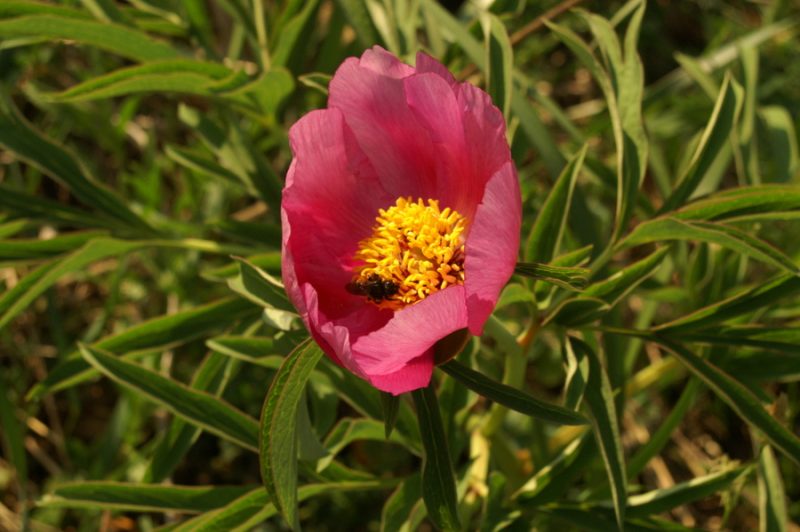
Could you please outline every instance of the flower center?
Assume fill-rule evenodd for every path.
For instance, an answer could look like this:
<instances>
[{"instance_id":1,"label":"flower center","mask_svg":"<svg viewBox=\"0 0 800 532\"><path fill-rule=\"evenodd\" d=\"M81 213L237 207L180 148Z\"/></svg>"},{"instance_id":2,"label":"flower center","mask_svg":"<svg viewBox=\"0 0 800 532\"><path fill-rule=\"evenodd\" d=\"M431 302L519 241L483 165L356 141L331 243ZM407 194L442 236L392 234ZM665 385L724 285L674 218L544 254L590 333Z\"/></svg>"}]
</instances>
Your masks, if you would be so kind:
<instances>
[{"instance_id":1,"label":"flower center","mask_svg":"<svg viewBox=\"0 0 800 532\"><path fill-rule=\"evenodd\" d=\"M401 197L389 208L380 210L371 236L361 241L354 257L360 264L355 268L353 281L347 285L348 291L363 296L383 308L398 309L417 302L434 293L451 285L463 284L465 277L464 266L464 232L468 221L456 211L449 208L440 210L438 201L433 199L413 201L411 197Z\"/></svg>"}]
</instances>

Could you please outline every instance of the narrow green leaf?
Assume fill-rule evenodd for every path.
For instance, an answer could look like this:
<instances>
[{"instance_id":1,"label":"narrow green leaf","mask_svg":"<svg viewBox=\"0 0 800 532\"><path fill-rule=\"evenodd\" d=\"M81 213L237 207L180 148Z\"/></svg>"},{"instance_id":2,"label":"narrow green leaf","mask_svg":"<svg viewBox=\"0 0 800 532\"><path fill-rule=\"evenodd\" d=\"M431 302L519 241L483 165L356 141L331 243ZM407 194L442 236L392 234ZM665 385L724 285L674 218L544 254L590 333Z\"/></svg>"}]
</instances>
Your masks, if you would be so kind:
<instances>
[{"instance_id":1,"label":"narrow green leaf","mask_svg":"<svg viewBox=\"0 0 800 532\"><path fill-rule=\"evenodd\" d=\"M493 401L503 405L511 409L541 420L560 425L578 425L587 423L586 419L576 412L548 403L541 401L526 393L517 389L492 380L480 373L455 360L451 360L439 367L463 385L475 392Z\"/></svg>"},{"instance_id":2,"label":"narrow green leaf","mask_svg":"<svg viewBox=\"0 0 800 532\"><path fill-rule=\"evenodd\" d=\"M178 58L180 54L167 43L153 39L146 34L121 25L48 14L38 14L0 20L0 38L17 37L46 37L80 43L96 47L135 61L149 61Z\"/></svg>"},{"instance_id":3,"label":"narrow green leaf","mask_svg":"<svg viewBox=\"0 0 800 532\"><path fill-rule=\"evenodd\" d=\"M513 50L505 27L498 17L487 12L483 21L485 38L487 74L487 91L495 105L500 109L507 121L511 104L513 59Z\"/></svg>"},{"instance_id":4,"label":"narrow green leaf","mask_svg":"<svg viewBox=\"0 0 800 532\"><path fill-rule=\"evenodd\" d=\"M687 315L657 326L652 329L659 332L671 334L706 327L740 315L752 312L771 305L782 298L792 296L800 291L800 276L784 274L751 288L744 290L729 298L709 305Z\"/></svg>"},{"instance_id":5,"label":"narrow green leaf","mask_svg":"<svg viewBox=\"0 0 800 532\"><path fill-rule=\"evenodd\" d=\"M212 303L180 311L176 313L155 318L129 328L119 333L105 337L92 344L94 347L118 354L165 348L178 345L206 335L229 325L242 318L255 315L255 308L248 302L240 298L227 298ZM27 396L28 400L34 400L48 393L52 393L88 379L96 373L77 351L66 356L62 362L49 372L47 377L31 389Z\"/></svg>"},{"instance_id":6,"label":"narrow green leaf","mask_svg":"<svg viewBox=\"0 0 800 532\"><path fill-rule=\"evenodd\" d=\"M381 401L384 419L384 426L385 438L388 440L392 433L396 423L400 405L400 398L387 392L381 392Z\"/></svg>"},{"instance_id":7,"label":"narrow green leaf","mask_svg":"<svg viewBox=\"0 0 800 532\"><path fill-rule=\"evenodd\" d=\"M589 25L604 59L607 72L602 69L589 50L575 43L570 46L574 51L580 50L579 57L587 64L604 93L612 123L617 151L617 200L615 226L613 240L618 239L623 233L636 205L636 197L646 170L648 144L642 121L642 104L644 85L644 74L642 65L637 53L638 37L646 3L639 2L629 21L622 47L611 23L602 17L585 12L580 12ZM567 34L562 31L558 36L563 39ZM636 6L636 2L629 5Z\"/></svg>"},{"instance_id":8,"label":"narrow green leaf","mask_svg":"<svg viewBox=\"0 0 800 532\"><path fill-rule=\"evenodd\" d=\"M387 500L382 509L380 532L410 532L417 529L419 523L426 513L422 497L422 486L419 473L416 473L403 481Z\"/></svg>"},{"instance_id":9,"label":"narrow green leaf","mask_svg":"<svg viewBox=\"0 0 800 532\"><path fill-rule=\"evenodd\" d=\"M538 213L536 220L526 241L524 254L526 261L544 263L550 262L556 254L565 228L572 199L572 195L577 178L580 173L588 146L584 145L570 160L561 173Z\"/></svg>"},{"instance_id":10,"label":"narrow green leaf","mask_svg":"<svg viewBox=\"0 0 800 532\"><path fill-rule=\"evenodd\" d=\"M306 383L317 363L323 355L322 350L310 339L297 347L287 358L276 374L266 395L261 418L260 429L259 452L262 478L269 497L289 524L295 530L299 528L299 519L297 511L297 440L296 428L298 404L303 397Z\"/></svg>"},{"instance_id":11,"label":"narrow green leaf","mask_svg":"<svg viewBox=\"0 0 800 532\"><path fill-rule=\"evenodd\" d=\"M409 441L397 432L393 432L390 436L386 436L384 424L379 421L366 418L343 418L330 431L324 442L324 446L328 454L317 461L316 468L317 472L321 472L330 465L338 454L346 447L356 441L369 441L384 442L388 441L404 446L408 452L417 455L421 455L421 449L418 443Z\"/></svg>"},{"instance_id":12,"label":"narrow green leaf","mask_svg":"<svg viewBox=\"0 0 800 532\"><path fill-rule=\"evenodd\" d=\"M787 498L779 465L769 445L764 445L760 451L758 466L759 514L760 525L759 530L763 532L785 532L788 528Z\"/></svg>"},{"instance_id":13,"label":"narrow green leaf","mask_svg":"<svg viewBox=\"0 0 800 532\"><path fill-rule=\"evenodd\" d=\"M267 494L263 488L259 488L246 493L239 498L220 508L197 516L182 523L175 528L173 532L188 532L249 531L261 524L268 519L278 514L277 509L270 501ZM349 481L342 482L310 484L300 487L298 491L298 500L302 502L315 496L333 493L353 491L369 491L391 489L397 482L393 479L385 480Z\"/></svg>"},{"instance_id":14,"label":"narrow green leaf","mask_svg":"<svg viewBox=\"0 0 800 532\"><path fill-rule=\"evenodd\" d=\"M684 220L706 220L710 221L723 220L750 215L763 215L780 211L800 211L800 185L763 185L761 186L739 187L720 192L703 199L690 203L672 214L673 218Z\"/></svg>"},{"instance_id":15,"label":"narrow green leaf","mask_svg":"<svg viewBox=\"0 0 800 532\"><path fill-rule=\"evenodd\" d=\"M708 497L727 488L738 478L749 471L749 467L735 467L727 470L703 476L662 489L655 490L630 497L628 501L628 516L632 518L639 517L644 517L669 511L676 507Z\"/></svg>"},{"instance_id":16,"label":"narrow green leaf","mask_svg":"<svg viewBox=\"0 0 800 532\"><path fill-rule=\"evenodd\" d=\"M208 348L227 356L251 363L264 366L273 369L278 369L283 361L283 357L279 356L273 339L264 337L236 336L219 336L205 341Z\"/></svg>"},{"instance_id":17,"label":"narrow green leaf","mask_svg":"<svg viewBox=\"0 0 800 532\"><path fill-rule=\"evenodd\" d=\"M554 284L570 290L581 290L586 287L588 277L590 270L578 267L561 267L552 265L537 263L517 263L515 270L516 274Z\"/></svg>"},{"instance_id":18,"label":"narrow green leaf","mask_svg":"<svg viewBox=\"0 0 800 532\"><path fill-rule=\"evenodd\" d=\"M282 28L275 48L272 57L272 65L278 67L287 66L295 51L299 47L302 49L306 43L302 42L301 37L307 30L310 24L314 22L314 15L319 5L319 0L311 0L304 3L304 8Z\"/></svg>"},{"instance_id":19,"label":"narrow green leaf","mask_svg":"<svg viewBox=\"0 0 800 532\"><path fill-rule=\"evenodd\" d=\"M60 225L89 228L121 228L125 223L115 219L103 219L92 213L51 200L17 191L0 182L0 207L16 216L23 216L36 219L52 221Z\"/></svg>"},{"instance_id":20,"label":"narrow green leaf","mask_svg":"<svg viewBox=\"0 0 800 532\"><path fill-rule=\"evenodd\" d=\"M235 72L220 64L200 61L179 59L171 59L150 62L140 65L129 66L101 76L93 78L73 86L62 92L46 95L50 99L60 102L75 102L102 99L138 93L183 93L209 96L226 93L242 87L250 81L249 77L241 71Z\"/></svg>"},{"instance_id":21,"label":"narrow green leaf","mask_svg":"<svg viewBox=\"0 0 800 532\"><path fill-rule=\"evenodd\" d=\"M623 452L619 431L614 396L607 376L596 354L586 343L569 336L568 341L573 349L583 353L589 360L589 377L586 388L585 401L591 413L592 426L605 466L609 479L617 524L620 530L624 529L627 501L627 485Z\"/></svg>"},{"instance_id":22,"label":"narrow green leaf","mask_svg":"<svg viewBox=\"0 0 800 532\"><path fill-rule=\"evenodd\" d=\"M145 482L161 482L171 474L200 435L201 430L193 425L189 424L178 418L172 418L168 431L163 436L155 450L144 477ZM197 390L206 391L218 397L227 384L229 375L226 370L229 366L229 360L218 353L210 353L204 360L193 376L191 387Z\"/></svg>"},{"instance_id":23,"label":"narrow green leaf","mask_svg":"<svg viewBox=\"0 0 800 532\"><path fill-rule=\"evenodd\" d=\"M0 261L34 260L48 258L52 256L65 253L81 246L91 239L106 235L106 231L77 231L59 235L46 240L38 239L26 239L0 240Z\"/></svg>"},{"instance_id":24,"label":"narrow green leaf","mask_svg":"<svg viewBox=\"0 0 800 532\"><path fill-rule=\"evenodd\" d=\"M142 484L100 481L83 481L74 483L57 485L50 494L44 496L38 505L43 507L96 508L145 512L179 512L196 513L208 511L228 504L252 489L252 486L186 486Z\"/></svg>"},{"instance_id":25,"label":"narrow green leaf","mask_svg":"<svg viewBox=\"0 0 800 532\"><path fill-rule=\"evenodd\" d=\"M106 351L89 346L81 345L80 350L83 357L97 369L116 382L159 403L181 418L227 440L247 449L256 451L258 447L258 425L256 421L229 404L209 394L199 391L147 369L119 358Z\"/></svg>"},{"instance_id":26,"label":"narrow green leaf","mask_svg":"<svg viewBox=\"0 0 800 532\"><path fill-rule=\"evenodd\" d=\"M728 74L723 83L714 109L690 163L684 174L680 177L675 189L665 202L658 214L674 210L688 200L701 181L723 147L727 142L739 116L743 99L743 90Z\"/></svg>"},{"instance_id":27,"label":"narrow green leaf","mask_svg":"<svg viewBox=\"0 0 800 532\"><path fill-rule=\"evenodd\" d=\"M412 395L416 407L424 452L422 471L422 495L429 517L437 527L446 530L460 530L458 512L456 488L452 462L443 426L437 398L432 385L424 389L412 391Z\"/></svg>"},{"instance_id":28,"label":"narrow green leaf","mask_svg":"<svg viewBox=\"0 0 800 532\"><path fill-rule=\"evenodd\" d=\"M0 329L4 328L14 318L31 304L42 293L64 275L82 269L87 265L110 256L119 256L141 246L140 242L129 242L102 237L92 240L57 262L40 268L31 274L35 277L29 282L23 280L24 286L16 291L16 297L5 305L6 297L0 300L0 308L6 307L0 318Z\"/></svg>"},{"instance_id":29,"label":"narrow green leaf","mask_svg":"<svg viewBox=\"0 0 800 532\"><path fill-rule=\"evenodd\" d=\"M800 466L800 438L781 424L765 410L759 400L750 390L709 362L697 356L681 345L673 341L657 335L655 340L668 349L691 371L707 385L747 423L756 429L776 448Z\"/></svg>"},{"instance_id":30,"label":"narrow green leaf","mask_svg":"<svg viewBox=\"0 0 800 532\"><path fill-rule=\"evenodd\" d=\"M591 436L588 432L583 435L574 439L549 462L542 467L514 494L513 499L525 508L530 508L535 511L547 503L562 500L576 478L580 476L589 465L596 457L596 446Z\"/></svg>"},{"instance_id":31,"label":"narrow green leaf","mask_svg":"<svg viewBox=\"0 0 800 532\"><path fill-rule=\"evenodd\" d=\"M793 261L782 252L769 244L735 227L717 222L712 222L681 220L670 217L661 217L639 224L620 244L620 248L667 240L699 241L717 244L789 272L796 273L800 269Z\"/></svg>"},{"instance_id":32,"label":"narrow green leaf","mask_svg":"<svg viewBox=\"0 0 800 532\"><path fill-rule=\"evenodd\" d=\"M651 459L659 454L669 441L675 429L679 426L687 412L693 403L698 391L700 381L696 379L691 379L678 400L668 415L651 435L647 442L639 448L628 462L627 467L627 477L631 479L637 476L645 467Z\"/></svg>"},{"instance_id":33,"label":"narrow green leaf","mask_svg":"<svg viewBox=\"0 0 800 532\"><path fill-rule=\"evenodd\" d=\"M649 277L654 274L669 251L669 247L663 247L655 251L646 257L624 268L605 279L592 284L584 290L583 295L601 299L613 306Z\"/></svg>"},{"instance_id":34,"label":"narrow green leaf","mask_svg":"<svg viewBox=\"0 0 800 532\"><path fill-rule=\"evenodd\" d=\"M767 147L769 154L767 163L776 182L789 182L795 177L800 166L800 151L798 145L795 121L791 114L786 108L777 106L763 106L758 109L758 116L766 129Z\"/></svg>"},{"instance_id":35,"label":"narrow green leaf","mask_svg":"<svg viewBox=\"0 0 800 532\"><path fill-rule=\"evenodd\" d=\"M153 231L148 224L130 210L127 203L109 189L88 176L81 166L76 157L67 150L48 139L34 129L8 101L0 98L0 144L15 155L65 185L84 204L98 210L105 216L125 223L132 230L152 236Z\"/></svg>"},{"instance_id":36,"label":"narrow green leaf","mask_svg":"<svg viewBox=\"0 0 800 532\"><path fill-rule=\"evenodd\" d=\"M336 0L336 2L341 8L351 26L355 29L356 35L363 47L368 47L373 45L378 42L378 36L375 28L367 11L364 0Z\"/></svg>"}]
</instances>

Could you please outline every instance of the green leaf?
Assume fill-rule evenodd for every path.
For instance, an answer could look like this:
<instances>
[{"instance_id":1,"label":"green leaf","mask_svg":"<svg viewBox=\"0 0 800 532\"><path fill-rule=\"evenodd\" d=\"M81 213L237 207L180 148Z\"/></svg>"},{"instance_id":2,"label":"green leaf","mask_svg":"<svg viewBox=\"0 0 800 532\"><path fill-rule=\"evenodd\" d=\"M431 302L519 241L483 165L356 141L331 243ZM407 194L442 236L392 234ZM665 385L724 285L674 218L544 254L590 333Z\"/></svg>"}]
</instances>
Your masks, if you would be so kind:
<instances>
[{"instance_id":1,"label":"green leaf","mask_svg":"<svg viewBox=\"0 0 800 532\"><path fill-rule=\"evenodd\" d=\"M87 80L64 91L47 95L51 99L58 102L75 102L102 99L138 93L182 93L208 96L219 95L238 89L250 82L250 78L242 71L235 72L220 64L200 61L179 59L167 59L123 68L107 74Z\"/></svg>"},{"instance_id":2,"label":"green leaf","mask_svg":"<svg viewBox=\"0 0 800 532\"><path fill-rule=\"evenodd\" d=\"M46 240L38 239L26 239L0 240L0 261L35 260L48 258L52 256L62 254L84 245L87 241L108 234L103 231L79 231L62 234Z\"/></svg>"},{"instance_id":3,"label":"green leaf","mask_svg":"<svg viewBox=\"0 0 800 532\"><path fill-rule=\"evenodd\" d=\"M287 358L274 377L265 398L261 419L259 449L262 479L270 498L286 521L295 529L299 529L299 519L297 511L297 438L296 429L298 405L303 396L306 383L318 361L323 357L323 351L309 338L297 347Z\"/></svg>"},{"instance_id":4,"label":"green leaf","mask_svg":"<svg viewBox=\"0 0 800 532\"><path fill-rule=\"evenodd\" d=\"M484 27L487 71L487 91L493 102L503 113L504 117L508 120L511 102L512 88L513 50L505 27L498 17L488 12L484 15L483 23Z\"/></svg>"},{"instance_id":5,"label":"green leaf","mask_svg":"<svg viewBox=\"0 0 800 532\"><path fill-rule=\"evenodd\" d=\"M621 46L612 24L602 17L585 12L579 12L588 23L602 54L607 72L603 71L591 51L581 45L566 43L574 50L581 49L579 56L590 69L604 93L607 102L617 149L617 198L614 241L623 233L633 213L639 188L644 177L647 161L648 144L642 121L642 104L644 85L644 74L642 65L636 50L641 23L647 3L639 2L631 17ZM566 34L562 31L558 36L563 39Z\"/></svg>"},{"instance_id":6,"label":"green leaf","mask_svg":"<svg viewBox=\"0 0 800 532\"><path fill-rule=\"evenodd\" d=\"M586 287L588 277L590 270L578 267L563 267L538 263L517 263L515 270L516 274L554 284L563 288L571 290L581 290Z\"/></svg>"},{"instance_id":7,"label":"green leaf","mask_svg":"<svg viewBox=\"0 0 800 532\"><path fill-rule=\"evenodd\" d=\"M588 146L584 145L570 160L564 168L539 211L536 220L526 241L524 254L526 261L532 262L549 263L556 254L567 223L574 187L581 170Z\"/></svg>"},{"instance_id":8,"label":"green leaf","mask_svg":"<svg viewBox=\"0 0 800 532\"><path fill-rule=\"evenodd\" d=\"M422 442L424 450L422 472L422 495L430 519L438 528L446 530L456 530L460 528L458 515L457 498L454 472L436 395L432 385L425 388L413 391L412 395L417 411Z\"/></svg>"},{"instance_id":9,"label":"green leaf","mask_svg":"<svg viewBox=\"0 0 800 532\"><path fill-rule=\"evenodd\" d=\"M178 465L200 434L200 429L177 418L172 418L168 431L163 436L155 450L144 477L146 482L160 482L167 478ZM218 353L210 353L196 371L192 380L191 387L197 390L206 391L218 397L227 384L230 375L227 369L229 365L229 360Z\"/></svg>"},{"instance_id":10,"label":"green leaf","mask_svg":"<svg viewBox=\"0 0 800 532\"><path fill-rule=\"evenodd\" d=\"M383 506L381 517L380 532L410 532L417 529L426 512L422 498L422 486L419 473L416 473L405 479L391 495Z\"/></svg>"},{"instance_id":11,"label":"green leaf","mask_svg":"<svg viewBox=\"0 0 800 532\"><path fill-rule=\"evenodd\" d=\"M687 315L657 326L651 329L661 333L669 334L707 327L734 317L752 312L771 305L782 298L792 296L800 291L800 276L784 274L765 282L760 283L755 287L744 290L729 298L702 308Z\"/></svg>"},{"instance_id":12,"label":"green leaf","mask_svg":"<svg viewBox=\"0 0 800 532\"><path fill-rule=\"evenodd\" d=\"M355 29L356 35L363 47L368 47L373 45L378 42L378 36L368 12L367 11L364 0L336 0L336 2L341 8L351 26Z\"/></svg>"},{"instance_id":13,"label":"green leaf","mask_svg":"<svg viewBox=\"0 0 800 532\"><path fill-rule=\"evenodd\" d=\"M82 270L89 264L108 257L121 255L142 246L140 242L129 242L102 237L91 240L81 247L57 262L43 266L33 272L31 280L24 279L21 287L15 287L13 300L9 295L11 291L3 296L0 300L0 308L4 311L0 317L0 330L5 327L21 312L27 308L34 300L63 276L69 273ZM2 130L0 126L0 136Z\"/></svg>"},{"instance_id":14,"label":"green leaf","mask_svg":"<svg viewBox=\"0 0 800 532\"><path fill-rule=\"evenodd\" d=\"M227 403L209 394L190 388L185 385L137 365L123 360L106 351L89 346L81 345L80 350L83 357L102 373L118 383L162 405L178 416L191 423L247 449L257 451L258 447L258 425L256 421Z\"/></svg>"},{"instance_id":15,"label":"green leaf","mask_svg":"<svg viewBox=\"0 0 800 532\"><path fill-rule=\"evenodd\" d=\"M270 503L266 492L261 488L252 491L226 506L196 517L181 524L175 531L188 532L231 530L244 531L252 529L278 513L274 505ZM308 484L297 489L297 499L301 502L316 496L340 492L345 493L351 491L371 491L391 489L398 483L395 479L348 481L314 484Z\"/></svg>"},{"instance_id":16,"label":"green leaf","mask_svg":"<svg viewBox=\"0 0 800 532\"><path fill-rule=\"evenodd\" d=\"M388 440L392 433L396 423L400 405L400 398L387 392L381 392L381 401L383 413L385 438Z\"/></svg>"},{"instance_id":17,"label":"green leaf","mask_svg":"<svg viewBox=\"0 0 800 532\"><path fill-rule=\"evenodd\" d=\"M660 209L659 214L671 211L684 204L690 197L704 177L719 153L727 143L730 135L737 121L742 106L743 96L743 89L727 74L720 91L719 96L707 125L693 156L685 172L679 179L675 189Z\"/></svg>"},{"instance_id":18,"label":"green leaf","mask_svg":"<svg viewBox=\"0 0 800 532\"><path fill-rule=\"evenodd\" d=\"M712 221L743 217L753 215L767 215L771 213L787 211L800 211L800 186L794 185L764 185L760 186L740 187L720 192L703 199L690 203L672 214L673 218L685 220L707 220Z\"/></svg>"},{"instance_id":19,"label":"green leaf","mask_svg":"<svg viewBox=\"0 0 800 532\"><path fill-rule=\"evenodd\" d=\"M282 28L272 56L272 65L279 67L286 66L298 47L303 48L306 43L300 40L303 35L314 21L314 15L317 11L319 4L319 0L311 0L304 3L303 9L296 15Z\"/></svg>"},{"instance_id":20,"label":"green leaf","mask_svg":"<svg viewBox=\"0 0 800 532\"><path fill-rule=\"evenodd\" d=\"M575 479L580 476L596 456L596 447L589 433L583 435L574 439L549 462L538 470L514 495L513 499L519 503L521 507L537 510L547 503L562 500Z\"/></svg>"},{"instance_id":21,"label":"green leaf","mask_svg":"<svg viewBox=\"0 0 800 532\"><path fill-rule=\"evenodd\" d=\"M650 436L647 442L639 448L627 464L627 477L631 479L637 476L645 467L651 459L659 454L669 441L674 431L680 424L689 409L693 404L699 388L700 381L692 378L684 388L680 397L667 416Z\"/></svg>"},{"instance_id":22,"label":"green leaf","mask_svg":"<svg viewBox=\"0 0 800 532\"><path fill-rule=\"evenodd\" d=\"M624 268L605 279L594 283L584 290L581 295L565 301L550 314L545 320L545 324L553 321L566 326L580 326L591 322L600 318L649 277L654 274L669 251L668 246L655 251L646 257Z\"/></svg>"},{"instance_id":23,"label":"green leaf","mask_svg":"<svg viewBox=\"0 0 800 532\"><path fill-rule=\"evenodd\" d=\"M384 442L389 441L403 446L408 452L418 455L422 454L419 444L408 440L396 432L389 436L386 435L384 424L379 421L366 418L343 418L335 425L326 438L324 444L328 454L318 461L316 467L317 472L321 472L331 464L336 456L346 447L356 441L371 441Z\"/></svg>"},{"instance_id":24,"label":"green leaf","mask_svg":"<svg viewBox=\"0 0 800 532\"><path fill-rule=\"evenodd\" d=\"M172 314L158 317L131 327L121 332L104 338L94 343L93 347L119 354L141 352L147 350L172 347L206 335L245 317L254 315L254 307L248 302L239 298L227 298L209 304L188 309ZM28 393L27 400L34 400L48 393L52 393L84 381L97 373L76 351L71 353Z\"/></svg>"},{"instance_id":25,"label":"green leaf","mask_svg":"<svg viewBox=\"0 0 800 532\"><path fill-rule=\"evenodd\" d=\"M492 380L480 373L455 360L451 360L439 367L449 375L471 390L493 401L503 405L511 409L541 420L560 425L578 425L587 423L586 419L576 412L548 403L541 401L526 393L517 389Z\"/></svg>"},{"instance_id":26,"label":"green leaf","mask_svg":"<svg viewBox=\"0 0 800 532\"><path fill-rule=\"evenodd\" d=\"M63 204L59 202L20 192L0 183L0 207L15 215L44 220L48 220L60 225L91 228L120 228L121 222L115 219L107 219L99 218L96 214Z\"/></svg>"},{"instance_id":27,"label":"green leaf","mask_svg":"<svg viewBox=\"0 0 800 532\"><path fill-rule=\"evenodd\" d=\"M788 528L787 498L779 465L769 445L763 445L759 456L758 467L759 508L760 532L785 532Z\"/></svg>"},{"instance_id":28,"label":"green leaf","mask_svg":"<svg viewBox=\"0 0 800 532\"><path fill-rule=\"evenodd\" d=\"M180 54L167 43L153 39L148 35L121 25L48 14L38 14L0 20L0 38L21 37L44 37L75 42L96 47L135 61L150 61L179 58Z\"/></svg>"},{"instance_id":29,"label":"green leaf","mask_svg":"<svg viewBox=\"0 0 800 532\"><path fill-rule=\"evenodd\" d=\"M33 128L11 104L4 99L0 99L0 144L19 158L65 185L84 204L97 210L107 217L127 225L128 229L149 235L153 235L153 229L144 221L130 210L126 202L109 189L103 186L87 175L73 154L45 137ZM5 22L0 21L0 27Z\"/></svg>"},{"instance_id":30,"label":"green leaf","mask_svg":"<svg viewBox=\"0 0 800 532\"><path fill-rule=\"evenodd\" d=\"M569 336L568 341L575 352L580 352L589 359L589 378L586 386L585 401L590 411L593 431L603 459L608 476L611 489L618 529L623 530L624 526L627 502L627 484L624 459L618 424L613 392L607 376L596 354L586 343Z\"/></svg>"},{"instance_id":31,"label":"green leaf","mask_svg":"<svg viewBox=\"0 0 800 532\"><path fill-rule=\"evenodd\" d=\"M219 336L205 341L208 348L230 357L238 359L246 362L264 366L273 369L278 369L283 361L283 357L279 356L273 339L264 337L236 336Z\"/></svg>"},{"instance_id":32,"label":"green leaf","mask_svg":"<svg viewBox=\"0 0 800 532\"><path fill-rule=\"evenodd\" d=\"M800 167L800 159L795 124L795 120L786 108L775 106L763 106L758 109L758 116L761 120L766 130L767 146L770 155L768 160L774 180L780 182L787 182L792 180Z\"/></svg>"},{"instance_id":33,"label":"green leaf","mask_svg":"<svg viewBox=\"0 0 800 532\"><path fill-rule=\"evenodd\" d=\"M742 475L748 473L751 468L745 467L736 467L708 475L696 477L691 480L673 485L667 488L655 490L629 497L628 514L630 518L644 517L669 511L676 507L706 498L727 488Z\"/></svg>"},{"instance_id":34,"label":"green leaf","mask_svg":"<svg viewBox=\"0 0 800 532\"><path fill-rule=\"evenodd\" d=\"M225 506L250 490L252 486L185 486L144 484L98 481L84 481L68 484L57 485L50 494L44 496L38 505L46 507L87 508L101 508L119 510L145 512L177 512L198 513Z\"/></svg>"},{"instance_id":35,"label":"green leaf","mask_svg":"<svg viewBox=\"0 0 800 532\"><path fill-rule=\"evenodd\" d=\"M667 240L699 241L717 244L789 272L796 272L800 270L794 262L782 252L762 240L732 226L716 222L680 220L672 217L661 217L640 224L619 244L620 248Z\"/></svg>"},{"instance_id":36,"label":"green leaf","mask_svg":"<svg viewBox=\"0 0 800 532\"><path fill-rule=\"evenodd\" d=\"M228 280L229 287L259 305L266 307L287 311L294 313L294 307L289 301L281 281L243 258L233 257L239 264L239 276Z\"/></svg>"},{"instance_id":37,"label":"green leaf","mask_svg":"<svg viewBox=\"0 0 800 532\"><path fill-rule=\"evenodd\" d=\"M750 390L709 362L697 356L681 345L673 341L657 335L654 340L670 350L685 366L708 386L746 422L761 433L774 447L800 466L800 439L779 422L766 411L758 399Z\"/></svg>"},{"instance_id":38,"label":"green leaf","mask_svg":"<svg viewBox=\"0 0 800 532\"><path fill-rule=\"evenodd\" d=\"M592 284L584 290L583 295L602 299L612 306L616 304L645 280L656 272L669 251L669 247L663 247L655 251L646 257L626 267L603 280Z\"/></svg>"}]
</instances>

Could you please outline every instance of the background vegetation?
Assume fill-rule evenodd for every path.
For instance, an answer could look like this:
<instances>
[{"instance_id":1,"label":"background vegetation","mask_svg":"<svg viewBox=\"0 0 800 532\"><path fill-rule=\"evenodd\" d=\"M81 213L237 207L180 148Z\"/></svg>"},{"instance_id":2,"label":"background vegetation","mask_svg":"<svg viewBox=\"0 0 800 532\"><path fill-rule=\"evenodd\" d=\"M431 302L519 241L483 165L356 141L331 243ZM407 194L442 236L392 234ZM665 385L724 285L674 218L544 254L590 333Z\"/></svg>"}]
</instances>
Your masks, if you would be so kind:
<instances>
[{"instance_id":1,"label":"background vegetation","mask_svg":"<svg viewBox=\"0 0 800 532\"><path fill-rule=\"evenodd\" d=\"M631 2L484 0L465 3L427 0L78 0L52 2L0 1L0 234L0 530L119 530L284 529L295 520L309 530L532 529L798 530L800 515L800 238L800 184L795 123L800 112L799 13L793 1L702 0ZM473 339L459 359L435 374L435 389L393 402L329 362L310 344L287 356L307 335L281 292L279 206L282 178L291 158L286 131L298 116L325 105L327 83L340 61L378 43L409 61L424 49L461 78L487 88L505 115L524 193L523 260L481 339Z\"/></svg>"}]
</instances>

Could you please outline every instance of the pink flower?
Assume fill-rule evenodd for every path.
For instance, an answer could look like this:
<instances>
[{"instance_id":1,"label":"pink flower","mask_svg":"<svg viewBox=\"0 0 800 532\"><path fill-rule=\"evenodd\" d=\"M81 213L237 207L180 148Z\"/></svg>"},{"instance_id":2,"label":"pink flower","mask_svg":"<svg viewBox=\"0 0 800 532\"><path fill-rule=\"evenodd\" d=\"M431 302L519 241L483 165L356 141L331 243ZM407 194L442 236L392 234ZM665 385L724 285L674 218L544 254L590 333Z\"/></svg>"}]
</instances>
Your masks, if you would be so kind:
<instances>
[{"instance_id":1,"label":"pink flower","mask_svg":"<svg viewBox=\"0 0 800 532\"><path fill-rule=\"evenodd\" d=\"M479 336L516 264L521 220L521 200L516 173L505 136L504 118L485 92L467 83L458 83L442 64L422 53L417 55L416 68L405 64L377 45L358 58L347 58L331 80L328 108L307 113L289 132L294 158L288 172L282 200L283 244L282 274L286 290L314 339L332 360L382 390L397 394L428 386L433 369L435 343L452 333L466 329Z\"/></svg>"}]
</instances>

